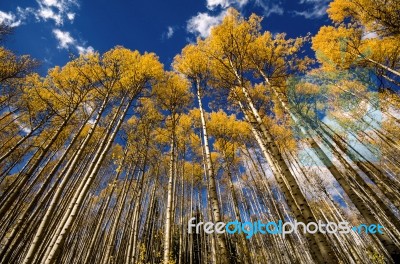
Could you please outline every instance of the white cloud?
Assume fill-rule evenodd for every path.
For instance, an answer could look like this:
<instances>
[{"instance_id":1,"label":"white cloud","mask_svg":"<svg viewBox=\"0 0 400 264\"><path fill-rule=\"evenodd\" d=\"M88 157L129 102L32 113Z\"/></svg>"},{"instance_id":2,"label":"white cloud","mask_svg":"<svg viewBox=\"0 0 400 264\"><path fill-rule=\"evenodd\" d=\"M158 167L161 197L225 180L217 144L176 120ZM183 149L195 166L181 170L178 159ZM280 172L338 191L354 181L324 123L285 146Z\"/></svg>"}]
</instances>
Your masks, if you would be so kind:
<instances>
[{"instance_id":1,"label":"white cloud","mask_svg":"<svg viewBox=\"0 0 400 264\"><path fill-rule=\"evenodd\" d=\"M326 11L328 7L330 0L300 0L299 4L311 6L313 7L303 11L294 11L293 13L296 15L305 17L307 19L311 19L320 18L326 15Z\"/></svg>"},{"instance_id":2,"label":"white cloud","mask_svg":"<svg viewBox=\"0 0 400 264\"><path fill-rule=\"evenodd\" d=\"M169 39L173 36L174 32L174 28L170 26L169 25L168 30L166 34L167 39Z\"/></svg>"},{"instance_id":3,"label":"white cloud","mask_svg":"<svg viewBox=\"0 0 400 264\"><path fill-rule=\"evenodd\" d=\"M267 10L264 10L265 14L265 16L268 16L272 14L283 15L284 12L283 8L278 5L274 5L270 6Z\"/></svg>"},{"instance_id":4,"label":"white cloud","mask_svg":"<svg viewBox=\"0 0 400 264\"><path fill-rule=\"evenodd\" d=\"M76 48L78 51L80 55L82 55L92 53L94 52L94 48L91 46L85 47L78 45L77 44Z\"/></svg>"},{"instance_id":5,"label":"white cloud","mask_svg":"<svg viewBox=\"0 0 400 264\"><path fill-rule=\"evenodd\" d=\"M378 36L376 32L364 32L364 35L362 36L362 40L369 39L379 38L378 37Z\"/></svg>"},{"instance_id":6,"label":"white cloud","mask_svg":"<svg viewBox=\"0 0 400 264\"><path fill-rule=\"evenodd\" d=\"M172 38L175 32L175 27L171 26L168 26L166 31L163 32L161 36L161 39L164 40Z\"/></svg>"},{"instance_id":7,"label":"white cloud","mask_svg":"<svg viewBox=\"0 0 400 264\"><path fill-rule=\"evenodd\" d=\"M26 20L28 17L29 16L35 13L35 12L34 8L30 7L25 8L25 9L18 6L17 9L17 16L22 22Z\"/></svg>"},{"instance_id":8,"label":"white cloud","mask_svg":"<svg viewBox=\"0 0 400 264\"><path fill-rule=\"evenodd\" d=\"M45 21L51 19L55 21L56 25L61 25L63 22L63 20L60 14L56 14L51 8L46 8L46 7L38 10L36 14L35 14L38 19L42 19Z\"/></svg>"},{"instance_id":9,"label":"white cloud","mask_svg":"<svg viewBox=\"0 0 400 264\"><path fill-rule=\"evenodd\" d=\"M221 6L222 8L226 8L230 6L234 3L234 1L226 0L207 0L207 8L211 10L212 10L218 6Z\"/></svg>"},{"instance_id":10,"label":"white cloud","mask_svg":"<svg viewBox=\"0 0 400 264\"><path fill-rule=\"evenodd\" d=\"M22 8L18 6L16 12L5 12L0 10L0 23L5 23L10 26L15 27L21 25L31 14L39 21L47 21L51 20L55 22L56 25L62 25L67 19L72 23L75 17L75 13L71 11L74 9L72 8L79 7L77 0L36 0L37 7L30 7Z\"/></svg>"},{"instance_id":11,"label":"white cloud","mask_svg":"<svg viewBox=\"0 0 400 264\"><path fill-rule=\"evenodd\" d=\"M246 5L249 1L250 0L240 0L238 1L239 3L240 8L241 7Z\"/></svg>"},{"instance_id":12,"label":"white cloud","mask_svg":"<svg viewBox=\"0 0 400 264\"><path fill-rule=\"evenodd\" d=\"M91 46L86 47L82 44L78 43L76 39L71 36L70 32L66 31L62 31L59 29L55 29L54 28L53 33L55 37L58 41L58 48L61 49L68 49L72 47L73 48L77 50L80 55L86 54L94 52L94 48Z\"/></svg>"},{"instance_id":13,"label":"white cloud","mask_svg":"<svg viewBox=\"0 0 400 264\"><path fill-rule=\"evenodd\" d=\"M36 0L39 7L34 13L37 19L46 21L49 20L53 20L58 25L62 25L66 19L72 22L75 17L75 13L69 11L75 6L78 6L78 3L74 0Z\"/></svg>"},{"instance_id":14,"label":"white cloud","mask_svg":"<svg viewBox=\"0 0 400 264\"><path fill-rule=\"evenodd\" d=\"M36 0L37 6L35 7L30 7L22 8L18 6L15 12L5 12L0 10L0 23L4 23L12 27L16 27L22 24L30 17L34 16L38 22L43 21L54 21L56 26L60 26L64 24L64 22L68 20L72 23L74 21L76 14L73 9L80 6L76 0ZM63 31L55 27L52 32L58 42L58 49L68 49L73 48L80 54L86 54L94 51L93 47L84 45L86 44L82 41L78 41L67 31ZM172 32L168 31L168 36L172 36L173 32L173 27Z\"/></svg>"},{"instance_id":15,"label":"white cloud","mask_svg":"<svg viewBox=\"0 0 400 264\"><path fill-rule=\"evenodd\" d=\"M302 16L307 19L312 19L319 18L325 15L326 13L326 8L328 7L317 8L315 7L310 10L302 11L294 11L294 14L300 16Z\"/></svg>"},{"instance_id":16,"label":"white cloud","mask_svg":"<svg viewBox=\"0 0 400 264\"><path fill-rule=\"evenodd\" d=\"M43 1L38 1L38 3L51 7L52 6L59 8L63 7L62 6L62 5L61 1L53 0L41 0Z\"/></svg>"},{"instance_id":17,"label":"white cloud","mask_svg":"<svg viewBox=\"0 0 400 264\"><path fill-rule=\"evenodd\" d=\"M76 40L71 36L69 32L65 31L62 31L58 29L54 29L53 32L53 33L58 41L59 41L59 48L64 49L68 49L70 46L75 44Z\"/></svg>"},{"instance_id":18,"label":"white cloud","mask_svg":"<svg viewBox=\"0 0 400 264\"><path fill-rule=\"evenodd\" d=\"M187 31L194 34L202 37L203 38L207 37L210 33L212 27L217 25L220 24L227 12L223 11L218 15L216 16L212 16L207 13L198 13L198 14L187 21Z\"/></svg>"},{"instance_id":19,"label":"white cloud","mask_svg":"<svg viewBox=\"0 0 400 264\"><path fill-rule=\"evenodd\" d=\"M280 5L281 3L277 1L269 1L259 0L255 0L255 4L263 9L263 14L266 18L267 17L273 14L282 15L284 12L283 8Z\"/></svg>"},{"instance_id":20,"label":"white cloud","mask_svg":"<svg viewBox=\"0 0 400 264\"><path fill-rule=\"evenodd\" d=\"M75 13L67 13L67 16L70 21L73 21L75 17Z\"/></svg>"},{"instance_id":21,"label":"white cloud","mask_svg":"<svg viewBox=\"0 0 400 264\"><path fill-rule=\"evenodd\" d=\"M4 24L3 23L11 27L16 27L20 25L22 21L18 19L17 18L14 14L10 12L6 13L7 12L0 11L0 24Z\"/></svg>"},{"instance_id":22,"label":"white cloud","mask_svg":"<svg viewBox=\"0 0 400 264\"><path fill-rule=\"evenodd\" d=\"M207 0L207 5L206 5L209 10L213 10L219 6L223 9L226 9L231 6L240 9L252 1L253 1L255 5L261 7L263 10L263 15L267 17L272 14L276 14L281 15L285 12L284 11L281 6L281 1L277 0ZM307 1L309 0L304 0Z\"/></svg>"}]
</instances>

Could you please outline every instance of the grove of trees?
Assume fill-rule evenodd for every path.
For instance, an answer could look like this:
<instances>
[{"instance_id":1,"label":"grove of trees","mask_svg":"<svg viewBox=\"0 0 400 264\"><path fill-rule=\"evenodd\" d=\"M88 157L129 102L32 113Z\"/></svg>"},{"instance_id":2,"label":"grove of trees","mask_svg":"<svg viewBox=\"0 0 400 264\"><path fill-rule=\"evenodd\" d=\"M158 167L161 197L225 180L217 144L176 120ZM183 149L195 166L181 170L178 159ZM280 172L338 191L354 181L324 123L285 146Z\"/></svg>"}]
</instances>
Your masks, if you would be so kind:
<instances>
[{"instance_id":1,"label":"grove of trees","mask_svg":"<svg viewBox=\"0 0 400 264\"><path fill-rule=\"evenodd\" d=\"M262 18L254 14L247 18L231 8L219 26L215 26L208 37L187 45L175 58L171 66L162 65L154 53L141 53L118 46L102 54L95 52L73 58L64 66L51 68L44 77L35 72L39 63L29 56L16 54L0 46L0 263L144 263L394 263L400 256L400 178L400 143L400 2L393 0L334 0L327 11L333 25L323 26L315 36L288 38L284 33L274 34L262 28ZM289 235L256 235L247 240L243 234L188 233L188 220L194 216L198 222L258 221L348 222L353 226L378 223L384 226L384 234L349 233L315 234L293 233ZM10 29L0 24L0 41L5 41Z\"/></svg>"}]
</instances>

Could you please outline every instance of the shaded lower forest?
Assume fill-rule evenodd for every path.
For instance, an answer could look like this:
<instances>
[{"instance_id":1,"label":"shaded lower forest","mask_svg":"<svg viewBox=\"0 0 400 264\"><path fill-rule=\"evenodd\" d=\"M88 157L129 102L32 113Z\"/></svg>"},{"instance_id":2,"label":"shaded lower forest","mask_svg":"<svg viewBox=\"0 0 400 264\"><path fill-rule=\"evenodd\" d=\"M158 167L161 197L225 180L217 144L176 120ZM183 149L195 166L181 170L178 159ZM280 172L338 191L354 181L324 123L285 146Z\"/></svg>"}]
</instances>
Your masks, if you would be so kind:
<instances>
[{"instance_id":1,"label":"shaded lower forest","mask_svg":"<svg viewBox=\"0 0 400 264\"><path fill-rule=\"evenodd\" d=\"M261 28L261 18L255 15L245 18L234 9L230 9L221 24L213 28L209 36L185 47L175 58L170 70L166 70L155 54L134 51L118 46L102 54L95 52L72 58L64 67L53 67L44 77L34 72L39 63L27 55L19 56L1 46L0 53L0 263L321 263L395 263L400 253L400 110L399 88L400 78L400 36L398 24L399 3L388 1L376 16L372 0L334 0L328 12L335 25L322 27L316 36L289 38L284 34L273 34ZM194 217L199 222L261 221L348 222L352 226L363 224L380 224L385 228L383 234L348 233L308 234L297 232L285 236L257 234L247 240L244 234L188 233L188 220ZM11 30L2 24L0 41ZM378 37L364 38L368 31L373 31ZM310 44L316 58L308 57Z\"/></svg>"}]
</instances>

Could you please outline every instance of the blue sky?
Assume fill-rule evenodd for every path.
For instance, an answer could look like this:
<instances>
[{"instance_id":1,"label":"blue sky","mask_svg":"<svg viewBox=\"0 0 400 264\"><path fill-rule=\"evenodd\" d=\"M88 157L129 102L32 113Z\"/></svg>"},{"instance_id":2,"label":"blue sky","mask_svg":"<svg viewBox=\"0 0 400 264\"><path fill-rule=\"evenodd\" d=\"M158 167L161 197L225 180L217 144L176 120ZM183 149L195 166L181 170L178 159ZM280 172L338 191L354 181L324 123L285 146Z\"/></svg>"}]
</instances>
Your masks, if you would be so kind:
<instances>
[{"instance_id":1,"label":"blue sky","mask_svg":"<svg viewBox=\"0 0 400 264\"><path fill-rule=\"evenodd\" d=\"M274 33L285 32L291 37L304 35L308 32L315 34L321 25L330 23L325 13L329 0L243 0L239 1L225 0L180 1L176 0L164 1L148 0L144 1L124 0L109 1L101 0L4 0L0 1L0 22L7 23L15 28L14 34L4 43L8 48L19 54L29 54L42 61L41 73L53 66L66 64L70 53L78 54L95 50L102 53L117 45L121 45L134 50L155 52L168 69L174 56L189 42L194 40L198 36L206 37L211 27L219 23L228 7L235 7L245 16L255 13L264 17L263 23L264 29Z\"/></svg>"}]
</instances>

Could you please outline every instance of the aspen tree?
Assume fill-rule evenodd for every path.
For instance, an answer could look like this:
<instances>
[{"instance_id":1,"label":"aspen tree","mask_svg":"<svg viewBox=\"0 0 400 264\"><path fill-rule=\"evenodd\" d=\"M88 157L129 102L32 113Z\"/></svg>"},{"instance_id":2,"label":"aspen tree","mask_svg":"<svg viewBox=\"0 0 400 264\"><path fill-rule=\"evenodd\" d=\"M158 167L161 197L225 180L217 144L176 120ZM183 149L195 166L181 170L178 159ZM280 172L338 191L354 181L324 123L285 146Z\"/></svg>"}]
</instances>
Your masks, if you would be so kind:
<instances>
[{"instance_id":1,"label":"aspen tree","mask_svg":"<svg viewBox=\"0 0 400 264\"><path fill-rule=\"evenodd\" d=\"M164 80L155 86L153 90L157 101L163 110L168 111L168 116L166 122L170 136L170 156L168 177L167 196L164 231L164 242L163 263L166 264L170 263L171 257L171 239L172 215L174 212L172 211L173 189L174 183L176 180L175 170L176 166L176 127L180 115L190 102L191 98L189 91L189 82L175 73L167 72L166 71Z\"/></svg>"},{"instance_id":2,"label":"aspen tree","mask_svg":"<svg viewBox=\"0 0 400 264\"><path fill-rule=\"evenodd\" d=\"M116 71L117 79L113 80L116 91L121 93L123 99L122 104L124 104L123 109L119 115L117 110L117 113L111 122L116 127L110 127L101 142L100 146L93 159L90 166L86 172L80 185L71 201L68 211L65 213L60 227L62 227L61 232L55 236L57 238L46 257L45 263L52 263L58 252L60 245L65 241L65 235L69 230L73 222L92 181L100 168L102 162L122 124L127 112L135 98L141 93L148 81L156 77L161 67L154 55L150 54L140 55L137 51L133 52L123 48L117 47L104 55L103 62L106 65L112 65L111 69Z\"/></svg>"},{"instance_id":3,"label":"aspen tree","mask_svg":"<svg viewBox=\"0 0 400 264\"><path fill-rule=\"evenodd\" d=\"M253 133L259 143L268 162L270 167L273 171L288 202L295 214L296 218L304 222L311 220L315 221L314 216L305 197L300 188L276 144L273 140L271 133L267 130L258 111L255 107L248 90L248 84L244 77L245 73L249 70L249 63L246 52L250 47L250 43L253 42L258 35L258 31L260 27L260 18L252 15L247 22L235 11L231 9L229 14L225 18L220 26L214 27L207 42L207 47L204 52L212 58L213 62L212 66L213 72L220 83L214 83L222 87L227 87L239 105L246 119L254 128ZM323 235L319 234L318 238L308 235L306 236L310 244L313 255L319 261L333 261L334 254L327 241ZM289 184L288 187L283 180L283 176Z\"/></svg>"},{"instance_id":4,"label":"aspen tree","mask_svg":"<svg viewBox=\"0 0 400 264\"><path fill-rule=\"evenodd\" d=\"M204 92L206 83L209 76L209 69L208 71L209 64L207 59L201 52L201 47L200 50L197 46L189 45L182 50L182 55L176 57L174 63L174 67L190 79L194 88L200 113L200 117L203 137L202 142L204 150L206 164L207 174L209 182L209 193L211 200L213 218L215 222L221 222L221 215L218 203L216 185L216 178L212 163L208 139L207 126L205 116L205 112L203 108L202 99ZM220 258L222 263L226 263L228 261L226 244L222 235L218 233L217 238L219 247L219 251L221 252ZM202 45L201 42L197 45Z\"/></svg>"}]
</instances>

